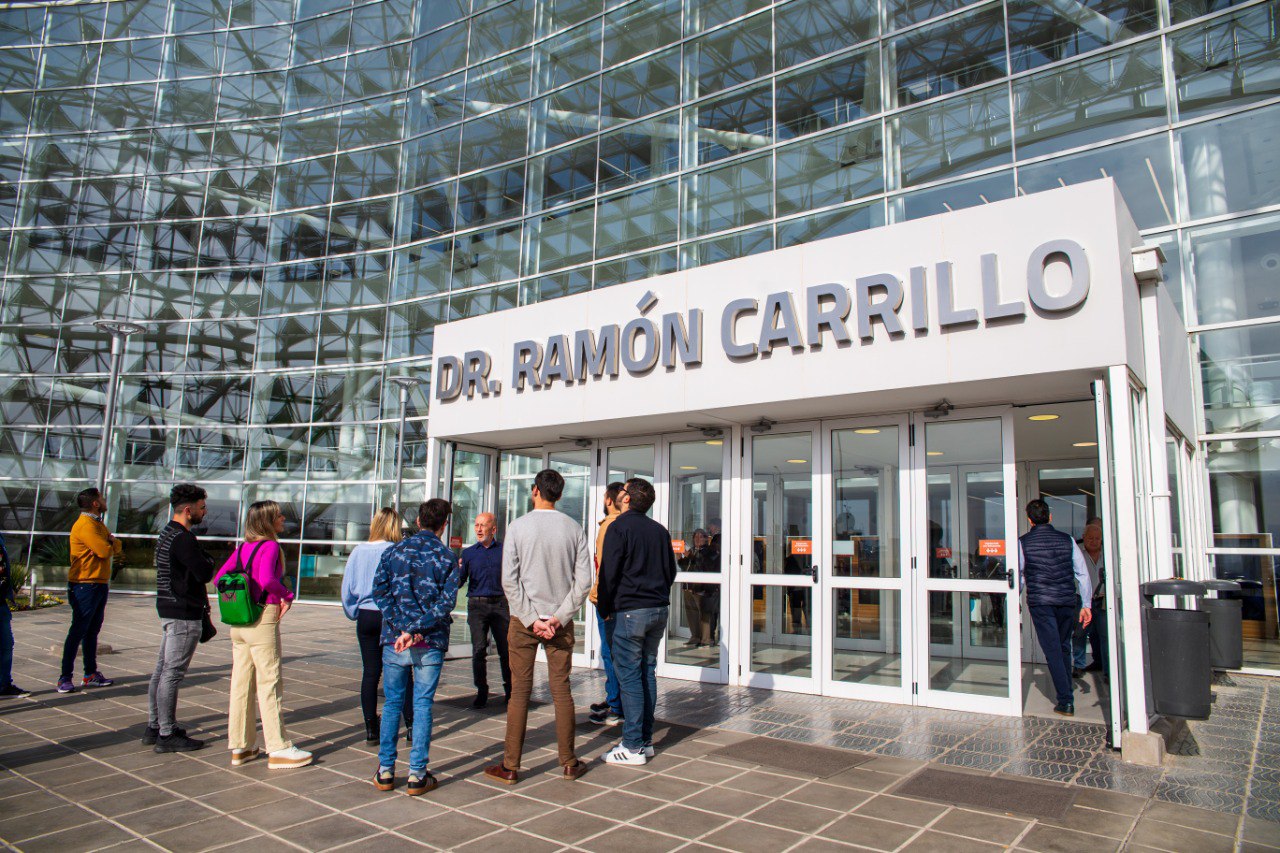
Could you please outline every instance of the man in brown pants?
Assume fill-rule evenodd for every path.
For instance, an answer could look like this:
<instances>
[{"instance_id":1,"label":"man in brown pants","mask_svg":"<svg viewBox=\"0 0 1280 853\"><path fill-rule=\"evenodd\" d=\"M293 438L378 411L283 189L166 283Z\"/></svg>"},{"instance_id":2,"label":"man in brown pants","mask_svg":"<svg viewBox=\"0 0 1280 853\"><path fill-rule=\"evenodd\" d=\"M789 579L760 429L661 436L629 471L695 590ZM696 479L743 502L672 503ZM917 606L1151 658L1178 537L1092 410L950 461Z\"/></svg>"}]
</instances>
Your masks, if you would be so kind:
<instances>
[{"instance_id":1,"label":"man in brown pants","mask_svg":"<svg viewBox=\"0 0 1280 853\"><path fill-rule=\"evenodd\" d=\"M504 760L484 771L487 776L508 785L518 783L537 648L545 647L550 690L554 701L559 763L565 780L575 780L585 772L587 764L576 757L574 746L575 710L570 685L574 632L573 618L583 603L592 585L592 554L582 526L554 508L564 489L563 476L549 468L536 475L532 490L533 510L509 525L503 553L502 583L511 613L508 642L512 687L508 704Z\"/></svg>"}]
</instances>

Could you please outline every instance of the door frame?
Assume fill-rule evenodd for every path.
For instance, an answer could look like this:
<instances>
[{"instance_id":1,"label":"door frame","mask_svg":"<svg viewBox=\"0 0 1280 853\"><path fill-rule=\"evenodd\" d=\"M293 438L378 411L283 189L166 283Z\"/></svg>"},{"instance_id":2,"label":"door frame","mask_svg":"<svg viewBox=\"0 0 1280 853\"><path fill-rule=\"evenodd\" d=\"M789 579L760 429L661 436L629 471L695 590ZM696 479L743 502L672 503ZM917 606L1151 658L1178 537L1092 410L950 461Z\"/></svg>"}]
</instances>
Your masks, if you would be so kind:
<instances>
[{"instance_id":1,"label":"door frame","mask_svg":"<svg viewBox=\"0 0 1280 853\"><path fill-rule=\"evenodd\" d=\"M811 576L803 580L797 575L754 573L748 557L754 557L753 518L754 498L753 454L754 438L807 433L809 437L811 542L821 535L821 520L823 516L823 491L820 468L821 420L771 425L767 431L748 433L750 427L744 429L740 442L741 469L738 483L737 530L732 533L731 540L736 542L742 562L736 583L738 611L731 614L737 624L730 629L738 639L735 684L801 693L820 694L822 690L822 674L826 667L818 630L826 621L819 582ZM753 589L758 586L780 589L805 588L810 590L809 634L810 640L810 676L797 676L757 672L751 669L754 617ZM822 574L820 565L814 563L819 578ZM772 618L766 605L765 620ZM820 555L815 553L811 556L816 560Z\"/></svg>"},{"instance_id":2,"label":"door frame","mask_svg":"<svg viewBox=\"0 0 1280 853\"><path fill-rule=\"evenodd\" d=\"M915 609L914 680L912 688L915 703L945 709L1021 717L1023 709L1021 643L1020 625L1014 623L1018 618L1022 575L1017 566L1017 468L1014 441L1012 405L959 410L940 417L927 417L922 411L910 414L913 435L912 450L914 539L918 553L927 556L929 547L926 431L928 423L950 423L984 420L999 420L1001 427L1001 471L1003 481L1006 579L942 579L929 577L928 560L918 560L912 570L912 598ZM1009 685L1007 696L990 696L933 689L930 684L930 627L928 597L931 592L960 593L964 601L973 593L1005 594L1006 648L1004 656ZM957 491L963 491L959 482L962 472L957 470Z\"/></svg>"},{"instance_id":3,"label":"door frame","mask_svg":"<svg viewBox=\"0 0 1280 853\"><path fill-rule=\"evenodd\" d=\"M911 704L912 660L914 597L908 592L915 555L912 531L910 414L902 412L883 416L825 420L821 422L820 513L817 533L821 566L818 594L823 601L823 621L819 625L822 667L820 685L823 695L861 700ZM888 426L897 428L898 448L895 512L898 544L898 572L896 577L836 577L833 570L835 562L835 512L834 434L843 431ZM898 687L844 682L833 677L837 644L833 598L836 590L896 590L898 601L898 637L901 677Z\"/></svg>"}]
</instances>

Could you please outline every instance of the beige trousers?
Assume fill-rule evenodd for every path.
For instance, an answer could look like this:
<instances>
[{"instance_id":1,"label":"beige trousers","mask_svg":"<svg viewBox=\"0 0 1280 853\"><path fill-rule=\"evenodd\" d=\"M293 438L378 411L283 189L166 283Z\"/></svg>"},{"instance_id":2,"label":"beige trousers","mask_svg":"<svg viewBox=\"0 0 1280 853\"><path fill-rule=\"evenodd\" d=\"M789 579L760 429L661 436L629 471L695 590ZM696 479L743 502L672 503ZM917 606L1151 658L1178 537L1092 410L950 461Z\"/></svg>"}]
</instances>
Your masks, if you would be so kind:
<instances>
[{"instance_id":1,"label":"beige trousers","mask_svg":"<svg viewBox=\"0 0 1280 853\"><path fill-rule=\"evenodd\" d=\"M256 729L253 716L255 697L261 717L266 752L270 753L289 748L292 743L286 738L282 713L281 647L279 629L279 605L267 605L255 625L230 628L233 660L230 690L228 744L230 749L248 749L256 746Z\"/></svg>"}]
</instances>

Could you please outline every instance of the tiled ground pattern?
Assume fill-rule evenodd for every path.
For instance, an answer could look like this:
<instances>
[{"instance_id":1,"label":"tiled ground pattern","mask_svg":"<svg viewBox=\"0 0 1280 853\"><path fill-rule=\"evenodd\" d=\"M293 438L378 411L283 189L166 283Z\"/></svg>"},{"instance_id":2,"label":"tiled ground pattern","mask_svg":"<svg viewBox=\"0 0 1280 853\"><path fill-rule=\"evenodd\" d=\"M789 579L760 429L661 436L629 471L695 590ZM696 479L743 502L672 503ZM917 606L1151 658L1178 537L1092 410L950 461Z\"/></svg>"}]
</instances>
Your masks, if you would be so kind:
<instances>
[{"instance_id":1,"label":"tiled ground pattern","mask_svg":"<svg viewBox=\"0 0 1280 853\"><path fill-rule=\"evenodd\" d=\"M667 746L643 769L597 765L576 784L556 779L550 706L535 706L524 780L512 789L493 785L478 774L501 755L502 713L476 713L446 701L438 704L431 765L443 784L424 798L379 793L366 781L376 761L358 729L357 664L352 630L337 609L302 606L285 618L286 701L291 734L319 757L313 769L270 774L260 761L232 771L224 747L229 651L225 634L198 652L182 695L181 718L200 735L216 739L211 748L189 755L158 755L138 745L158 625L150 600L115 597L111 603L103 639L117 650L100 662L118 684L105 690L58 697L51 689L67 615L65 608L15 616L19 683L38 691L31 699L0 703L0 841L19 850L160 849L197 851L251 842L254 849L484 849L624 851L713 850L1167 850L1280 849L1280 723L1267 722L1280 685L1242 676L1220 687L1213 721L1194 725L1165 769L1126 766L1104 747L1100 727L1066 721L1014 720L663 680L661 718L711 731ZM1060 822L959 808L893 796L902 778L929 763L1073 783L1079 796ZM752 733L874 753L869 762L827 779L772 772L708 755L711 751ZM469 664L461 660L448 664L440 699L469 696ZM596 758L618 733L582 726L578 746L583 757ZM575 673L576 697L583 706L601 690L596 672Z\"/></svg>"}]
</instances>

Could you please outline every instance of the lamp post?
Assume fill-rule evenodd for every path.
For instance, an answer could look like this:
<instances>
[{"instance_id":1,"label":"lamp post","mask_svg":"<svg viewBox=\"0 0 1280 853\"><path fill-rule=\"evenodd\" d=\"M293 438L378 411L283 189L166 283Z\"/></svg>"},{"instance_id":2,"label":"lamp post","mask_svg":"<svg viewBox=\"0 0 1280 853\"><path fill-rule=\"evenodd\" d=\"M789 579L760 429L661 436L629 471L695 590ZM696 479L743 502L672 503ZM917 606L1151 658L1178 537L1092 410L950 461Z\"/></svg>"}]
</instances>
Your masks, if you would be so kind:
<instances>
[{"instance_id":1,"label":"lamp post","mask_svg":"<svg viewBox=\"0 0 1280 853\"><path fill-rule=\"evenodd\" d=\"M389 378L389 381L399 388L399 400L400 406L395 459L395 489L393 497L393 505L398 516L401 508L401 491L403 467L403 451L408 401L410 391L419 386L425 384L426 380L415 376L404 375Z\"/></svg>"},{"instance_id":2,"label":"lamp post","mask_svg":"<svg viewBox=\"0 0 1280 853\"><path fill-rule=\"evenodd\" d=\"M105 485L109 452L111 431L114 426L117 392L125 342L130 335L143 332L145 328L135 322L105 319L98 319L93 324L96 328L111 335L111 350L110 377L106 397L102 434L102 444L99 455L96 485L101 494L105 494Z\"/></svg>"}]
</instances>

